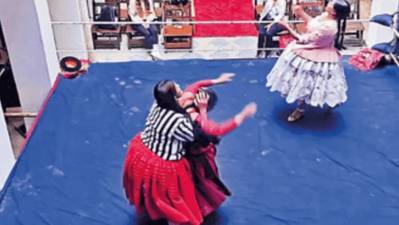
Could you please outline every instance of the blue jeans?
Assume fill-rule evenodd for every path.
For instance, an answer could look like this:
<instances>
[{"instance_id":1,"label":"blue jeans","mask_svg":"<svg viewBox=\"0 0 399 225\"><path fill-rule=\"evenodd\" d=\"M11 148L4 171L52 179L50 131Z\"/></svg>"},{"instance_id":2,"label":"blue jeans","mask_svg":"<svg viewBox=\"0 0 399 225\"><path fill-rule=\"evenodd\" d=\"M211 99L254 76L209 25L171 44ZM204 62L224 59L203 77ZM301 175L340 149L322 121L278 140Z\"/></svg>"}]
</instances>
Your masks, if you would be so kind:
<instances>
[{"instance_id":1,"label":"blue jeans","mask_svg":"<svg viewBox=\"0 0 399 225\"><path fill-rule=\"evenodd\" d=\"M278 47L278 42L274 41L273 42L273 37L278 33L284 30L286 28L279 24L272 24L268 31L266 30L265 25L267 24L260 24L259 31L258 44L258 48L271 47ZM265 44L265 40L266 42L266 47Z\"/></svg>"},{"instance_id":2,"label":"blue jeans","mask_svg":"<svg viewBox=\"0 0 399 225\"><path fill-rule=\"evenodd\" d=\"M143 25L139 24L133 24L132 27L135 30L141 35L143 35L145 39L144 42L144 47L147 49L152 49L154 44L158 43L158 29L156 25L155 24L151 24L147 30Z\"/></svg>"}]
</instances>

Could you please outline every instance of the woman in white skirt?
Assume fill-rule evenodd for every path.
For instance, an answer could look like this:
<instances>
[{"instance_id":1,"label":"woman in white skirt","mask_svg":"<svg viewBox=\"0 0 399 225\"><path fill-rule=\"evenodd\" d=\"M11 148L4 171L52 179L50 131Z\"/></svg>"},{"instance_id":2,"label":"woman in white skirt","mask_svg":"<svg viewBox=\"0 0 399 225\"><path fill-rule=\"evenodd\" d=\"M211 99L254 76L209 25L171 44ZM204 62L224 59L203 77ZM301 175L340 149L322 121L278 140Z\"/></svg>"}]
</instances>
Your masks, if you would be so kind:
<instances>
[{"instance_id":1,"label":"woman in white skirt","mask_svg":"<svg viewBox=\"0 0 399 225\"><path fill-rule=\"evenodd\" d=\"M284 51L267 77L267 81L266 85L272 91L279 91L286 99L287 103L291 103L298 102L298 107L292 112L288 118L289 123L299 120L304 114L304 108L305 104L315 107L322 107L326 105L331 108L333 108L343 103L347 100L347 85L341 60L341 56L338 50L342 48L343 37L346 24L346 19L350 12L350 4L345 0L332 0L328 4L324 13L314 18L310 16L298 5L294 6L294 13L305 21L307 25L307 32L304 34L299 34L295 31L285 22L279 22L298 40L291 43Z\"/></svg>"}]
</instances>

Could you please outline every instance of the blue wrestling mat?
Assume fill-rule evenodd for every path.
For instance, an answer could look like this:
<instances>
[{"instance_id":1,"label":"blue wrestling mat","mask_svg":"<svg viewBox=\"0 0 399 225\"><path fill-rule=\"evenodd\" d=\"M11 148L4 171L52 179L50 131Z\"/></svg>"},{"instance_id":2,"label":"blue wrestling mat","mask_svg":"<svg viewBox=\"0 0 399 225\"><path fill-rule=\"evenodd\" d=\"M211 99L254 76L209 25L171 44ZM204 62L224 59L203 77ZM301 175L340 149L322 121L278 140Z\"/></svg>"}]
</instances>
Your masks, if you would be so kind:
<instances>
[{"instance_id":1,"label":"blue wrestling mat","mask_svg":"<svg viewBox=\"0 0 399 225\"><path fill-rule=\"evenodd\" d=\"M214 88L219 96L219 101L210 117L219 122L234 115L248 102L257 101L259 109L255 118L249 120L237 130L223 138L218 148L218 161L222 178L234 194L216 213L206 220L205 224L223 225L399 225L399 69L392 66L362 74L345 63L345 69L349 87L347 103L330 114L320 109L309 109L303 120L292 124L285 120L295 105L289 105L276 93L272 93L264 87L265 77L274 64L275 60L226 60L216 61L186 60L173 61L114 63L93 64L87 74L73 80L61 78L20 158L0 195L0 225L116 225L149 224L146 218L137 218L134 211L125 198L122 186L122 169L129 139L143 128L146 116L153 99L152 94L154 84L161 79L174 79L183 86L200 79L217 77L221 72L233 72L237 74L232 83Z\"/></svg>"}]
</instances>

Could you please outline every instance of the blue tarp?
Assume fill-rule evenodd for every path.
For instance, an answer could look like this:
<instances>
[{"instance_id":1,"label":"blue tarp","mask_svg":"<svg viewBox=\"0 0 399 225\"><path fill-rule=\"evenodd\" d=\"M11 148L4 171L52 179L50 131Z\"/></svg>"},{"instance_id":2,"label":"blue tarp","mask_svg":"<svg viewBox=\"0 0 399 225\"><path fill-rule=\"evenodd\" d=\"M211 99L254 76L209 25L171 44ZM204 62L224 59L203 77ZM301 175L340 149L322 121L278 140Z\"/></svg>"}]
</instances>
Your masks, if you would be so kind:
<instances>
[{"instance_id":1,"label":"blue tarp","mask_svg":"<svg viewBox=\"0 0 399 225\"><path fill-rule=\"evenodd\" d=\"M231 190L233 194L217 213L207 219L206 224L247 225L251 224L284 225L398 225L399 218L399 70L392 66L362 74L346 64L345 69L349 86L348 102L330 114L320 109L311 109L302 120L296 123L287 123L286 118L295 105L287 105L277 93L272 93L264 87L265 76L276 60L222 60L218 61L184 60L173 61L114 63L93 64L86 75L72 80L62 78L0 196L0 225L112 225L149 224L145 217L138 219L132 206L128 204L124 196L121 177L123 164L130 138L143 128L145 118L152 101L153 86L159 79L174 79L183 86L199 79L216 77L223 72L233 72L237 75L232 83L214 88L219 96L219 101L210 116L218 122L235 115L248 101L257 101L259 108L258 115L224 138L219 146L217 159L222 177Z\"/></svg>"}]
</instances>

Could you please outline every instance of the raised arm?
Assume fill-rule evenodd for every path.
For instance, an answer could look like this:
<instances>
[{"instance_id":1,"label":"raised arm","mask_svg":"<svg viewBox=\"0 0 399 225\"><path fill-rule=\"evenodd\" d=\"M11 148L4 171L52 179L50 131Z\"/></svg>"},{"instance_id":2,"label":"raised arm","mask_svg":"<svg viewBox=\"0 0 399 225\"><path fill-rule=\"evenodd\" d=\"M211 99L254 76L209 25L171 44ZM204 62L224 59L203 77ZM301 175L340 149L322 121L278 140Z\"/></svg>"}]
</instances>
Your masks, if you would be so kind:
<instances>
[{"instance_id":1,"label":"raised arm","mask_svg":"<svg viewBox=\"0 0 399 225\"><path fill-rule=\"evenodd\" d=\"M207 134L215 136L222 136L230 132L236 128L238 127L238 123L233 118L223 123L217 123L209 119L207 114L207 110L206 106L201 106L199 110L200 110L200 116L198 120L199 120L201 129Z\"/></svg>"},{"instance_id":2,"label":"raised arm","mask_svg":"<svg viewBox=\"0 0 399 225\"><path fill-rule=\"evenodd\" d=\"M189 85L184 91L184 92L188 92L194 95L197 93L198 93L199 89L213 85L214 85L214 80L210 79L208 80L204 80L198 81L194 83Z\"/></svg>"},{"instance_id":3,"label":"raised arm","mask_svg":"<svg viewBox=\"0 0 399 225\"><path fill-rule=\"evenodd\" d=\"M200 92L196 97L196 104L199 109L200 113L199 121L201 129L206 133L211 135L218 136L222 136L230 132L236 128L247 118L253 115L256 111L256 104L252 103L248 104L244 109L233 118L223 123L217 123L213 121L208 118L207 109L207 104L210 97L203 92Z\"/></svg>"},{"instance_id":4,"label":"raised arm","mask_svg":"<svg viewBox=\"0 0 399 225\"><path fill-rule=\"evenodd\" d=\"M199 89L203 87L225 83L231 81L232 79L235 75L234 73L222 73L219 77L215 79L203 80L196 82L188 86L185 90L185 92L189 92L195 95L196 94L197 94Z\"/></svg>"},{"instance_id":5,"label":"raised arm","mask_svg":"<svg viewBox=\"0 0 399 225\"><path fill-rule=\"evenodd\" d=\"M302 19L305 23L309 22L312 18L309 14L307 14L301 5L296 4L296 5L293 6L293 13L298 17Z\"/></svg>"},{"instance_id":6,"label":"raised arm","mask_svg":"<svg viewBox=\"0 0 399 225\"><path fill-rule=\"evenodd\" d=\"M191 104L194 99L195 95L196 94L197 94L200 88L206 87L219 84L225 83L231 81L232 79L235 75L234 73L224 73L219 76L219 77L215 79L203 80L196 82L190 85L185 89L183 93L179 98L179 102L184 106L188 104Z\"/></svg>"}]
</instances>

